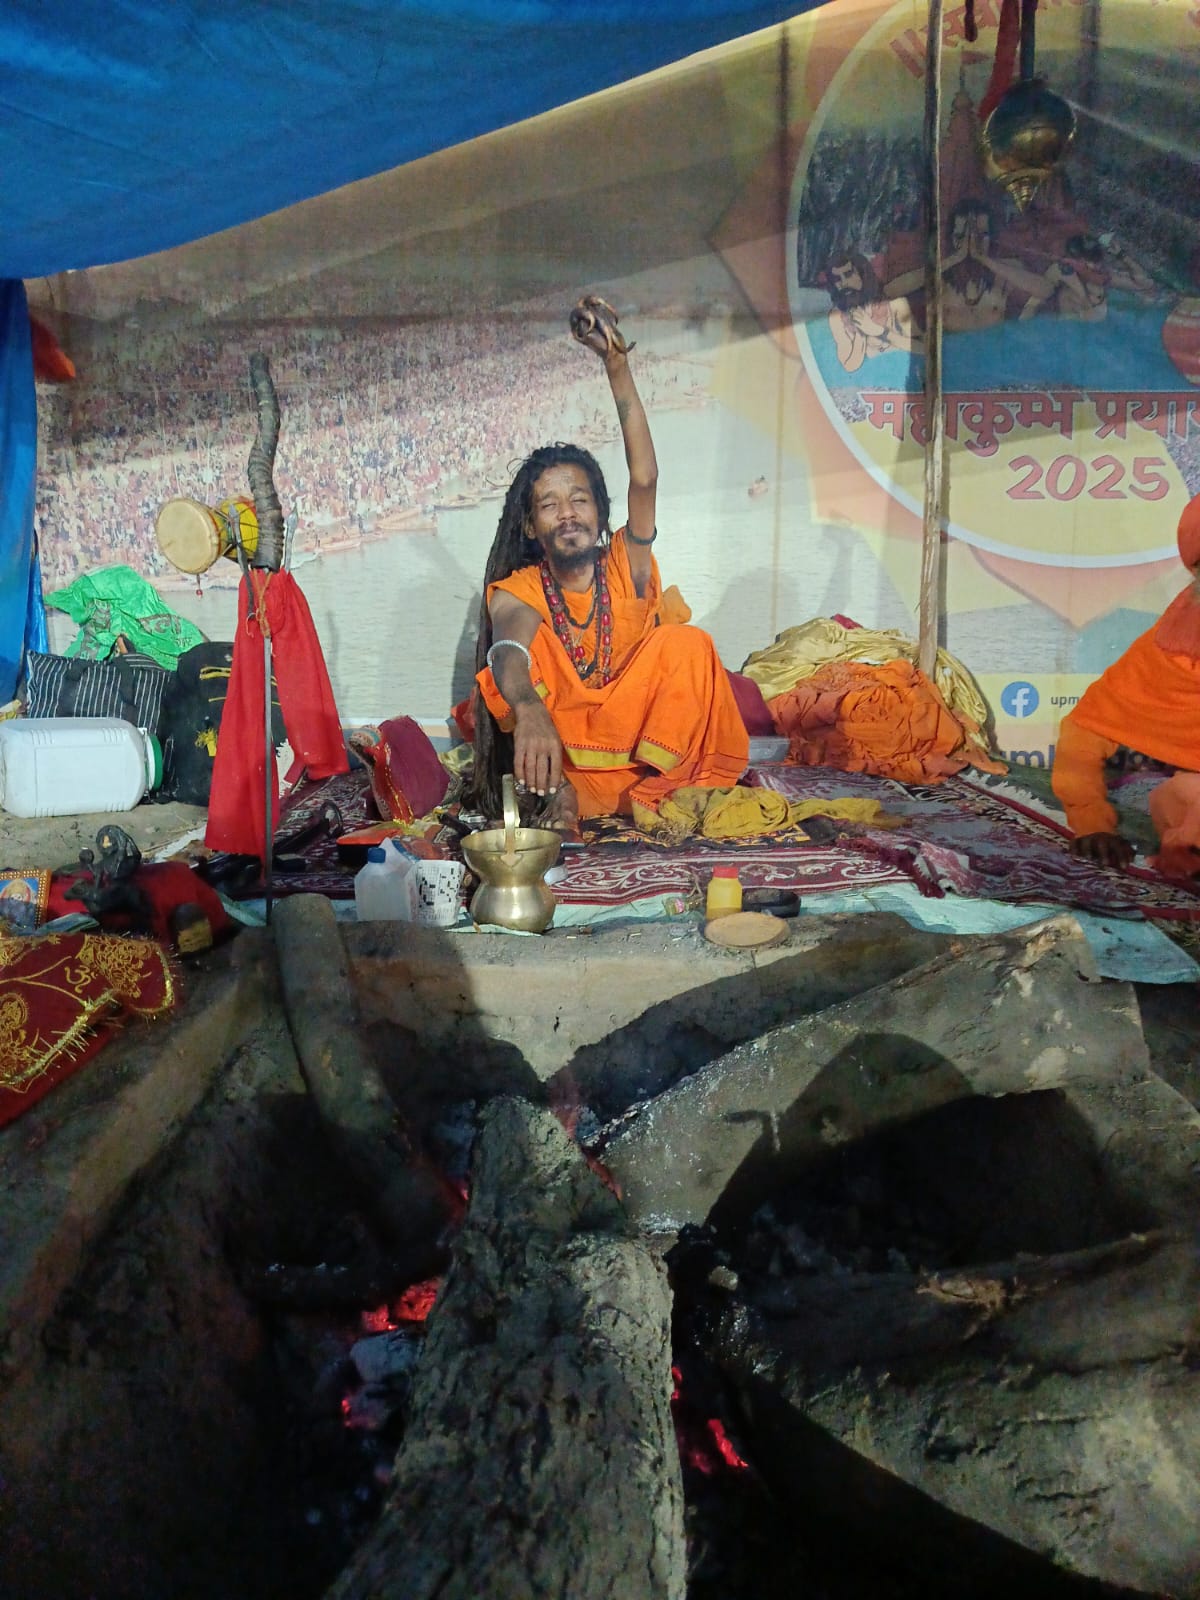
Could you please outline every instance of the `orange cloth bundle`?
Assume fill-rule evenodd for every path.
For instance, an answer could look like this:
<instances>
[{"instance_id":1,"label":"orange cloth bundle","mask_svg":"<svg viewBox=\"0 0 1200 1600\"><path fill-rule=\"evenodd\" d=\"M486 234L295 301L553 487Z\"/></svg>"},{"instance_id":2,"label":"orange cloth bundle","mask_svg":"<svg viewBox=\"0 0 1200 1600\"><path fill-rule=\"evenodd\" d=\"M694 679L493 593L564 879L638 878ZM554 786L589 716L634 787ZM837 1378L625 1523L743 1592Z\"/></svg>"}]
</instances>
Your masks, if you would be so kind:
<instances>
[{"instance_id":1,"label":"orange cloth bundle","mask_svg":"<svg viewBox=\"0 0 1200 1600\"><path fill-rule=\"evenodd\" d=\"M974 725L952 713L933 683L907 660L895 660L877 665L849 662L830 663L768 703L777 726L790 741L789 762L869 773L915 784L939 781L971 765L996 774L1006 772L1006 766L990 757Z\"/></svg>"}]
</instances>

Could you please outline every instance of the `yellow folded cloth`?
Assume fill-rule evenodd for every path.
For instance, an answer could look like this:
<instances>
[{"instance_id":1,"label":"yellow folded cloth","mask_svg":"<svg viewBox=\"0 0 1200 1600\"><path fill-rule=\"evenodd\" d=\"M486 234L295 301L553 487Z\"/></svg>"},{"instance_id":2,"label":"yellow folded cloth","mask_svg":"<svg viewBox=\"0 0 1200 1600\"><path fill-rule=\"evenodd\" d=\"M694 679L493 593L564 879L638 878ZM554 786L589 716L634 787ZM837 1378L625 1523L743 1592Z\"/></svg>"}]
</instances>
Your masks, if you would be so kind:
<instances>
[{"instance_id":1,"label":"yellow folded cloth","mask_svg":"<svg viewBox=\"0 0 1200 1600\"><path fill-rule=\"evenodd\" d=\"M658 817L659 829L681 839L698 832L702 837L714 840L742 838L788 831L815 814L860 823L873 822L882 811L879 801L858 798L814 799L789 803L784 796L772 790L737 786L726 790L684 786L660 802Z\"/></svg>"},{"instance_id":2,"label":"yellow folded cloth","mask_svg":"<svg viewBox=\"0 0 1200 1600\"><path fill-rule=\"evenodd\" d=\"M823 666L835 661L853 661L876 665L896 659L918 662L919 644L898 630L848 629L830 618L820 617L782 631L771 645L750 655L740 670L757 683L767 701L787 692ZM948 651L938 649L933 677L937 688L952 711L966 717L978 728L987 727L988 705L966 666Z\"/></svg>"}]
</instances>

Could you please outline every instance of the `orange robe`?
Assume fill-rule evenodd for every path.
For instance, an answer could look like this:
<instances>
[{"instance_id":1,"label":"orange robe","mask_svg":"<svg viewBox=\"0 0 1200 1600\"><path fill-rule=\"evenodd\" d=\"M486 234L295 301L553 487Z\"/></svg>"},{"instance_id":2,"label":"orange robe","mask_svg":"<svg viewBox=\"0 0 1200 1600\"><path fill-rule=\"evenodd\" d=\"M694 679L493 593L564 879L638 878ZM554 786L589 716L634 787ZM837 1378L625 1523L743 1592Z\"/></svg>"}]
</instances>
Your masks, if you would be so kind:
<instances>
[{"instance_id":1,"label":"orange robe","mask_svg":"<svg viewBox=\"0 0 1200 1600\"><path fill-rule=\"evenodd\" d=\"M789 738L788 762L880 775L910 784L936 783L970 765L998 774L1008 769L989 756L974 724L949 709L934 683L908 660L896 659L878 664L844 661L827 662L786 692L772 698L767 705L778 730Z\"/></svg>"},{"instance_id":2,"label":"orange robe","mask_svg":"<svg viewBox=\"0 0 1200 1600\"><path fill-rule=\"evenodd\" d=\"M1193 771L1200 769L1200 658L1165 651L1156 641L1157 622L1131 645L1087 691L1061 724L1051 784L1066 812L1068 825L1076 835L1117 831L1117 814L1107 797L1104 761L1123 745L1159 761ZM1183 846L1185 839L1179 834L1172 842ZM1200 846L1200 833L1192 842Z\"/></svg>"},{"instance_id":3,"label":"orange robe","mask_svg":"<svg viewBox=\"0 0 1200 1600\"><path fill-rule=\"evenodd\" d=\"M725 670L708 633L685 625L691 613L674 587L664 594L656 561L643 597L635 592L623 529L613 535L608 564L608 584L613 616L612 677L605 686L581 679L552 625L537 565L527 566L488 588L488 602L497 588L528 604L543 619L531 646L533 687L545 702L563 743L564 774L577 793L581 817L626 812L651 822L662 799L681 786L720 788L736 785L748 762L748 737ZM511 729L514 717L487 667L477 676L484 703L503 728ZM563 593L574 621L582 623L591 604L591 594ZM590 628L584 642L590 656L595 633Z\"/></svg>"}]
</instances>

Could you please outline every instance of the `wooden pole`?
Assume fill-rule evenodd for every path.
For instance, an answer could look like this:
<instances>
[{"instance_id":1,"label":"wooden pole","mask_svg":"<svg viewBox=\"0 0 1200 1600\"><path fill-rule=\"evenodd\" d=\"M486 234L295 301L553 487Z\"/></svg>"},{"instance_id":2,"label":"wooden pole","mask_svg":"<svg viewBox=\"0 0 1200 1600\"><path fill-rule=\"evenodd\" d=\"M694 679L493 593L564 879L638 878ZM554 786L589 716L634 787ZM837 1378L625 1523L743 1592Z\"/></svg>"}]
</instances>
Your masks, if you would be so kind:
<instances>
[{"instance_id":1,"label":"wooden pole","mask_svg":"<svg viewBox=\"0 0 1200 1600\"><path fill-rule=\"evenodd\" d=\"M925 82L924 125L925 189L927 197L927 221L925 295L925 406L928 436L925 458L923 527L919 605L919 668L932 679L935 673L940 614L941 554L944 497L945 425L942 386L942 212L940 143L941 129L941 88L943 41L943 0L929 0Z\"/></svg>"}]
</instances>

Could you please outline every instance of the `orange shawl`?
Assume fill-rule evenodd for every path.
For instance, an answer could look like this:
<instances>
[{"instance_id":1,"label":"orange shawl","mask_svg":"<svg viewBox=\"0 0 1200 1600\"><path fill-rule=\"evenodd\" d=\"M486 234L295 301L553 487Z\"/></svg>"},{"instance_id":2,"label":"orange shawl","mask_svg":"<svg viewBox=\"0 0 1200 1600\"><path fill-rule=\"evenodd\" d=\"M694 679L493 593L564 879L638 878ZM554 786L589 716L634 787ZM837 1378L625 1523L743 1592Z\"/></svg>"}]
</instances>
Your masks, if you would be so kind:
<instances>
[{"instance_id":1,"label":"orange shawl","mask_svg":"<svg viewBox=\"0 0 1200 1600\"><path fill-rule=\"evenodd\" d=\"M663 592L658 564L652 557L651 574L644 596L638 597L630 569L624 527L612 535L608 565L608 584L613 616L612 674L615 679L638 643L660 622L687 623L692 613L675 586ZM545 624L537 638L538 645L555 645L572 676L578 681L573 664L554 632L537 563L522 568L487 588L489 606L495 590L503 590L534 609ZM563 592L568 609L576 622L582 624L591 604L590 593ZM490 689L499 700L489 668L478 676L487 700Z\"/></svg>"}]
</instances>

